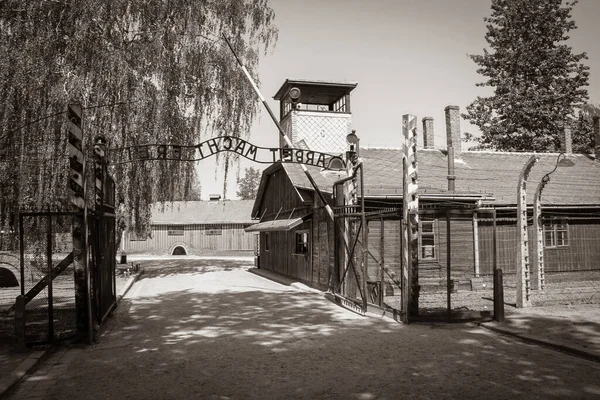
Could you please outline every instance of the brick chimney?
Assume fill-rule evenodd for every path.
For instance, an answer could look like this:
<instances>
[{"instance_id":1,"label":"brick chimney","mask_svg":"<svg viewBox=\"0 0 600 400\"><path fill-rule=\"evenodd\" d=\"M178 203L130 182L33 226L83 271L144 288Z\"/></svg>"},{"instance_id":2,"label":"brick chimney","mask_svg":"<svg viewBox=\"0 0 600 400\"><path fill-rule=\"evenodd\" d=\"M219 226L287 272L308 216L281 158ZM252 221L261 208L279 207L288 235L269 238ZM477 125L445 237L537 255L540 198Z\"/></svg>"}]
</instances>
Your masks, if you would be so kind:
<instances>
[{"instance_id":1,"label":"brick chimney","mask_svg":"<svg viewBox=\"0 0 600 400\"><path fill-rule=\"evenodd\" d=\"M461 152L460 129L460 123L459 106L448 106L445 108L446 126L447 146L448 176L447 174L448 187L448 191L453 192L455 191L455 182L456 178L455 171L455 165L454 161L456 152L459 156Z\"/></svg>"},{"instance_id":2,"label":"brick chimney","mask_svg":"<svg viewBox=\"0 0 600 400\"><path fill-rule=\"evenodd\" d=\"M448 148L453 146L454 150L454 153L458 155L461 153L461 143L460 120L459 107L450 105L445 108L446 126L447 144Z\"/></svg>"},{"instance_id":3,"label":"brick chimney","mask_svg":"<svg viewBox=\"0 0 600 400\"><path fill-rule=\"evenodd\" d=\"M425 149L435 149L434 142L434 132L433 117L425 117L422 119L423 129L423 145Z\"/></svg>"},{"instance_id":4,"label":"brick chimney","mask_svg":"<svg viewBox=\"0 0 600 400\"><path fill-rule=\"evenodd\" d=\"M560 147L561 152L565 153L566 154L572 154L572 138L571 129L570 127L566 122L560 134Z\"/></svg>"}]
</instances>

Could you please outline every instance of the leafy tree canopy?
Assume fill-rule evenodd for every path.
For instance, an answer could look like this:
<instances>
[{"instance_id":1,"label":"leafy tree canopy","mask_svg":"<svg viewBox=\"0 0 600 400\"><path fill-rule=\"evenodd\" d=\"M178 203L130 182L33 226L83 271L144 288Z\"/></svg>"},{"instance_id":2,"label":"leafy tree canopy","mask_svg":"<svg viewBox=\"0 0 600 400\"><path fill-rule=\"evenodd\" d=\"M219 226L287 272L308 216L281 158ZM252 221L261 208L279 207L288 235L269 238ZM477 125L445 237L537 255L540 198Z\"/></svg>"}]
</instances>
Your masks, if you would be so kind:
<instances>
[{"instance_id":1,"label":"leafy tree canopy","mask_svg":"<svg viewBox=\"0 0 600 400\"><path fill-rule=\"evenodd\" d=\"M112 148L146 143L193 144L212 136L224 135L237 136L246 135L257 111L258 103L252 90L220 35L226 34L251 73L256 70L259 54L272 46L277 36L273 12L266 0L78 0L74 1L54 0L32 1L2 0L0 6L0 151L0 225L4 226L19 209L64 209L68 204L68 164L64 123L64 111L68 103L80 103L84 106L85 132L89 144L95 135L104 134ZM116 165L110 168L116 182L121 226L142 226L149 220L149 204L158 201L181 200L199 198L193 163L166 162L162 161ZM235 158L235 153L224 153L219 160L227 173Z\"/></svg>"},{"instance_id":2,"label":"leafy tree canopy","mask_svg":"<svg viewBox=\"0 0 600 400\"><path fill-rule=\"evenodd\" d=\"M595 140L593 130L593 117L600 116L600 106L591 104L585 104L580 108L578 115L572 123L572 132L574 132L573 139L573 150L575 153L590 154L594 153Z\"/></svg>"},{"instance_id":3,"label":"leafy tree canopy","mask_svg":"<svg viewBox=\"0 0 600 400\"><path fill-rule=\"evenodd\" d=\"M248 167L250 168L245 168L244 176L237 179L238 189L236 193L238 197L243 200L252 200L256 198L258 187L260 183L261 177L261 171L252 167Z\"/></svg>"},{"instance_id":4,"label":"leafy tree canopy","mask_svg":"<svg viewBox=\"0 0 600 400\"><path fill-rule=\"evenodd\" d=\"M469 56L479 66L477 72L488 79L476 86L494 88L494 94L488 97L479 97L467 107L467 113L462 116L481 129L482 135L479 139L479 147L508 151L528 151L553 152L560 148L559 134L565 125L573 123L577 109L584 105L588 97L587 91L589 68L580 61L587 59L586 53L574 54L571 47L564 43L569 39L568 33L577 27L570 14L577 1L568 1L563 5L561 0L492 0L491 16L484 19L487 23L487 32L485 37L490 49L484 49L483 54ZM576 143L579 133L575 131L573 136Z\"/></svg>"}]
</instances>

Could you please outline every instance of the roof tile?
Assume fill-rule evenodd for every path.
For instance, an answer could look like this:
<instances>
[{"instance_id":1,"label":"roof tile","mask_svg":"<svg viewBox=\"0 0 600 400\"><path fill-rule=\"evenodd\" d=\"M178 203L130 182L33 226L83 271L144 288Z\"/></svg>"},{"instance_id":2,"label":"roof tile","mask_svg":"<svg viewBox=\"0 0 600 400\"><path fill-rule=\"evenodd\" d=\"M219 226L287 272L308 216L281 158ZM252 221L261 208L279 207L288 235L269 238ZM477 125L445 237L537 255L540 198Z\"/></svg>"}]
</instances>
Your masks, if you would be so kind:
<instances>
[{"instance_id":1,"label":"roof tile","mask_svg":"<svg viewBox=\"0 0 600 400\"><path fill-rule=\"evenodd\" d=\"M558 153L526 153L476 152L467 151L455 156L455 192L488 194L496 199L495 203L499 205L516 204L517 189L519 176L524 165L532 154L538 156L539 160L532 169L528 181L532 194L544 175L552 171L557 164ZM543 203L555 205L600 205L600 164L584 155L571 154L567 156L570 166L559 166L550 176L550 180L543 192ZM361 149L361 156L365 161L365 189L368 194L378 194L384 187L387 192L402 192L402 153L400 149ZM438 150L426 150L420 149L417 153L419 185L420 193L447 193L447 158L445 152ZM528 202L532 204L533 196L528 196Z\"/></svg>"}]
</instances>

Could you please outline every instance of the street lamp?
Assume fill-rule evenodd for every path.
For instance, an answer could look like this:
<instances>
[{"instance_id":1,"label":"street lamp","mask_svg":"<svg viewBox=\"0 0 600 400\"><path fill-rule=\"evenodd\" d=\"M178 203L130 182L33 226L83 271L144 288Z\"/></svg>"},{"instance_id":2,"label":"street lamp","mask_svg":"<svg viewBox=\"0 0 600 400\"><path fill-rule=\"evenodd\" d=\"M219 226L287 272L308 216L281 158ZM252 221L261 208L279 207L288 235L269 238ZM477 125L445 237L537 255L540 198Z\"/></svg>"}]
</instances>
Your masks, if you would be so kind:
<instances>
[{"instance_id":1,"label":"street lamp","mask_svg":"<svg viewBox=\"0 0 600 400\"><path fill-rule=\"evenodd\" d=\"M346 136L346 140L349 145L349 148L346 154L346 160L351 162L354 164L359 155L359 146L360 138L356 135L355 130L352 130L351 133Z\"/></svg>"}]
</instances>

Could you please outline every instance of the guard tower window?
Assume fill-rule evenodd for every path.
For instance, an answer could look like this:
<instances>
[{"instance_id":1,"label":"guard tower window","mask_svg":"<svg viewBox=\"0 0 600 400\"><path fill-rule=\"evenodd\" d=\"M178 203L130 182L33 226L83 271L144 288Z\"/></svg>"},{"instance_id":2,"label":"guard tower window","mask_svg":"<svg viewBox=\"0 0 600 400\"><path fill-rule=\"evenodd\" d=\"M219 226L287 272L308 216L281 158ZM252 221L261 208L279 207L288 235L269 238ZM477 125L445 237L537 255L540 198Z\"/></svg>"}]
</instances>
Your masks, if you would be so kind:
<instances>
[{"instance_id":1,"label":"guard tower window","mask_svg":"<svg viewBox=\"0 0 600 400\"><path fill-rule=\"evenodd\" d=\"M296 107L296 110L311 111L323 112L342 113L350 113L349 108L347 104L347 100L345 95L334 102L330 104L317 103L303 102L299 102ZM283 100L282 105L282 116L285 117L292 109L292 103L289 97L288 97Z\"/></svg>"},{"instance_id":2,"label":"guard tower window","mask_svg":"<svg viewBox=\"0 0 600 400\"><path fill-rule=\"evenodd\" d=\"M283 101L283 106L282 115L284 116L288 114L292 109L292 104L290 99L289 97Z\"/></svg>"},{"instance_id":3,"label":"guard tower window","mask_svg":"<svg viewBox=\"0 0 600 400\"><path fill-rule=\"evenodd\" d=\"M294 108L289 93L292 88L298 88L301 92L296 110L310 111L334 113L351 113L350 104L350 92L356 87L356 83L298 80L287 79L273 98L280 101L280 118L282 119L288 115Z\"/></svg>"},{"instance_id":4,"label":"guard tower window","mask_svg":"<svg viewBox=\"0 0 600 400\"><path fill-rule=\"evenodd\" d=\"M342 96L341 98L336 101L333 105L333 111L336 112L346 113L350 111L348 109L347 107L346 96Z\"/></svg>"},{"instance_id":5,"label":"guard tower window","mask_svg":"<svg viewBox=\"0 0 600 400\"><path fill-rule=\"evenodd\" d=\"M302 110L311 111L324 111L328 112L331 111L330 106L325 104L312 104L308 103L308 104L303 103L299 103L298 109Z\"/></svg>"}]
</instances>

